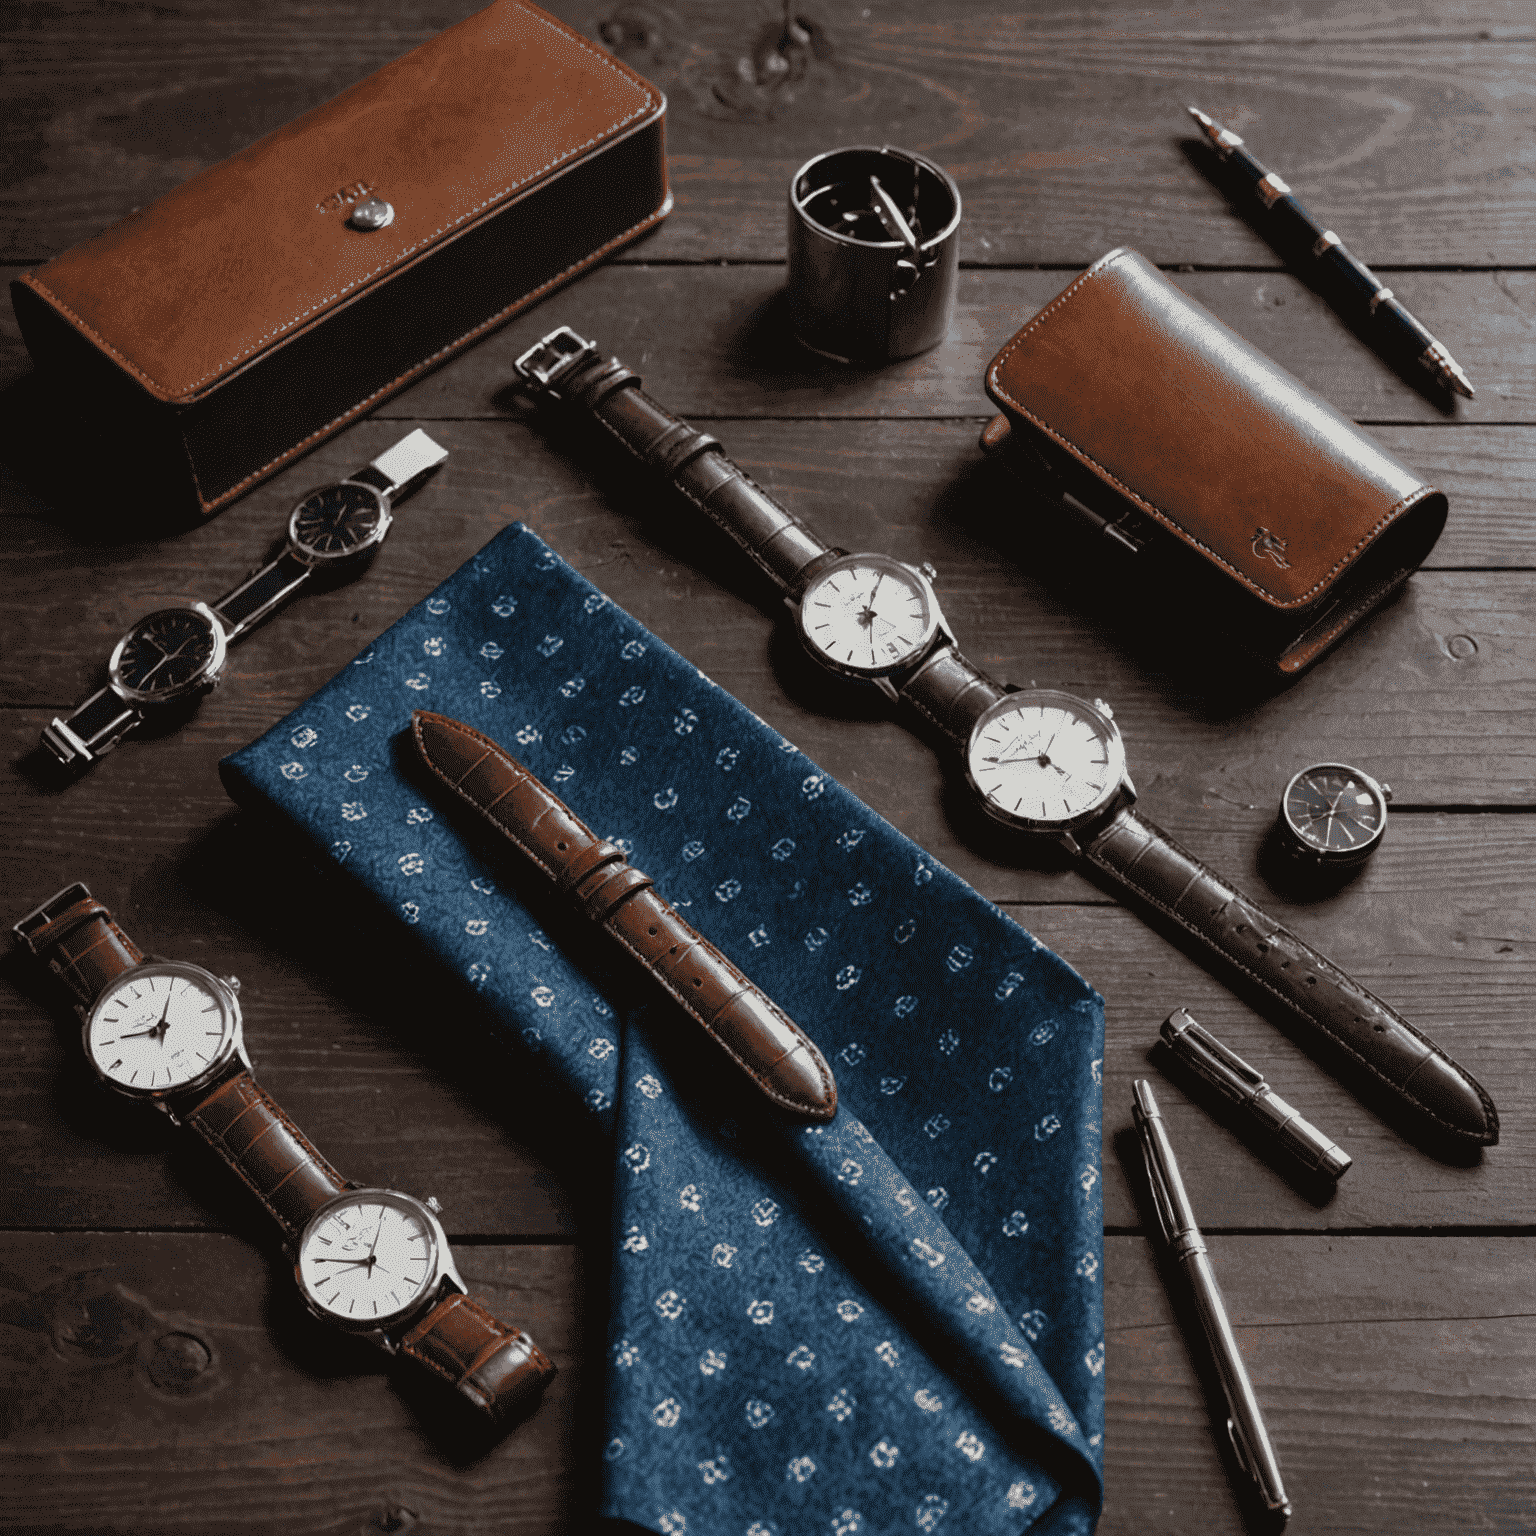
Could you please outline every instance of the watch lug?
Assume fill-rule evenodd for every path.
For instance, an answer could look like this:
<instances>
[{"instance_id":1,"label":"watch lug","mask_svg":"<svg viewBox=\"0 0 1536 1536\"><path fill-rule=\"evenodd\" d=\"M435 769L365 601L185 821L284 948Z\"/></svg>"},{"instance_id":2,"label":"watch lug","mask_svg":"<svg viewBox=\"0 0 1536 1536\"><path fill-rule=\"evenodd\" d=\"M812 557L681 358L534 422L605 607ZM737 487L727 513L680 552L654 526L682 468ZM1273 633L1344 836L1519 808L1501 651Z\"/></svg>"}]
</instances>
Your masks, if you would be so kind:
<instances>
[{"instance_id":1,"label":"watch lug","mask_svg":"<svg viewBox=\"0 0 1536 1536\"><path fill-rule=\"evenodd\" d=\"M1064 832L1057 834L1057 841L1074 858L1081 857L1083 850L1076 837L1070 832Z\"/></svg>"},{"instance_id":2,"label":"watch lug","mask_svg":"<svg viewBox=\"0 0 1536 1536\"><path fill-rule=\"evenodd\" d=\"M368 1330L360 1336L375 1347L392 1356L398 1353L399 1345L382 1330Z\"/></svg>"},{"instance_id":3,"label":"watch lug","mask_svg":"<svg viewBox=\"0 0 1536 1536\"><path fill-rule=\"evenodd\" d=\"M1125 808L1135 803L1137 799L1137 791L1128 773L1122 779L1121 795L1116 808Z\"/></svg>"},{"instance_id":4,"label":"watch lug","mask_svg":"<svg viewBox=\"0 0 1536 1536\"><path fill-rule=\"evenodd\" d=\"M880 676L871 679L874 685L893 705L899 703L899 693L888 677Z\"/></svg>"}]
</instances>

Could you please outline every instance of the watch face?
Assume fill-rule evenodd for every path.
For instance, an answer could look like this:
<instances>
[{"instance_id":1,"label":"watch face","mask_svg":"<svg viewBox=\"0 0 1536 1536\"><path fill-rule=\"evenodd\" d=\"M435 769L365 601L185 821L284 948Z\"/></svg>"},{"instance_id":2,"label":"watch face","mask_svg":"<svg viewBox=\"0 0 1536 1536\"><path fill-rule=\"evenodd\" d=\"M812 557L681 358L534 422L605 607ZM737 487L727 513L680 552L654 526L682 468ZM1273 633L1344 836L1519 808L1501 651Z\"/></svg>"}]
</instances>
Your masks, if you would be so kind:
<instances>
[{"instance_id":1,"label":"watch face","mask_svg":"<svg viewBox=\"0 0 1536 1536\"><path fill-rule=\"evenodd\" d=\"M1370 853L1380 840L1386 825L1387 796L1381 784L1358 770L1342 764L1319 764L1304 769L1294 776L1284 791L1282 807L1286 827L1307 852L1315 853L1323 862L1348 862Z\"/></svg>"},{"instance_id":2,"label":"watch face","mask_svg":"<svg viewBox=\"0 0 1536 1536\"><path fill-rule=\"evenodd\" d=\"M385 1189L351 1191L327 1203L311 1219L300 1239L297 1269L300 1286L311 1307L325 1317L344 1325L368 1328L389 1323L420 1305L438 1275L439 1229L428 1208L411 1198Z\"/></svg>"},{"instance_id":3,"label":"watch face","mask_svg":"<svg viewBox=\"0 0 1536 1536\"><path fill-rule=\"evenodd\" d=\"M967 750L968 775L990 813L1007 822L1033 830L1058 830L1076 826L1107 805L1126 777L1123 742L1105 707L1054 690L1030 690L1009 695L992 706L974 727Z\"/></svg>"},{"instance_id":4,"label":"watch face","mask_svg":"<svg viewBox=\"0 0 1536 1536\"><path fill-rule=\"evenodd\" d=\"M193 1084L222 1065L236 1048L240 1014L233 995L224 984L200 967L176 962L150 962L126 972L93 1003L85 1024L85 1046L90 1061L108 1086L132 1096L158 1097Z\"/></svg>"},{"instance_id":5,"label":"watch face","mask_svg":"<svg viewBox=\"0 0 1536 1536\"><path fill-rule=\"evenodd\" d=\"M313 491L301 501L291 514L289 528L290 540L309 557L320 561L347 558L380 541L390 521L382 496L370 487L355 482L342 482Z\"/></svg>"},{"instance_id":6,"label":"watch face","mask_svg":"<svg viewBox=\"0 0 1536 1536\"><path fill-rule=\"evenodd\" d=\"M212 681L222 665L225 652L223 632L210 612L201 605L162 609L145 616L119 642L109 663L109 676L120 693L139 702L160 702L187 695Z\"/></svg>"},{"instance_id":7,"label":"watch face","mask_svg":"<svg viewBox=\"0 0 1536 1536\"><path fill-rule=\"evenodd\" d=\"M933 638L939 614L928 582L919 572L885 555L863 554L843 557L818 573L805 592L798 611L802 638L813 654L836 669L858 675L877 676L895 669L919 656Z\"/></svg>"}]
</instances>

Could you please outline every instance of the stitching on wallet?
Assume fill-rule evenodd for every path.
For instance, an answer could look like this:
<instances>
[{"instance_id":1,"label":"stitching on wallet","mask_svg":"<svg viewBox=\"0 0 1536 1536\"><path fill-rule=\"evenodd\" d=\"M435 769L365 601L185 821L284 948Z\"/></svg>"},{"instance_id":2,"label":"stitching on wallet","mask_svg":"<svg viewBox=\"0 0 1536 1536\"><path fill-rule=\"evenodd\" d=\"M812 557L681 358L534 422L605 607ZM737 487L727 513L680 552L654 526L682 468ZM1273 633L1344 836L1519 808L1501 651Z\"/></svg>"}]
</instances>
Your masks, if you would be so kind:
<instances>
[{"instance_id":1,"label":"stitching on wallet","mask_svg":"<svg viewBox=\"0 0 1536 1536\"><path fill-rule=\"evenodd\" d=\"M394 254L390 259L305 308L196 379L181 386L180 394L193 390L241 360L265 348L305 318L316 313L379 274L401 265L406 259L571 158L577 156L642 115L654 105L655 99L643 81L573 32L555 28L566 41L572 41L614 73L642 90L642 103L582 143L573 146L518 181L512 182L460 214L457 218ZM30 277L24 278L101 347L135 375L159 390L171 391L175 386L161 383L132 362L63 303L43 282ZM552 26L550 19L518 6L531 19Z\"/></svg>"},{"instance_id":2,"label":"stitching on wallet","mask_svg":"<svg viewBox=\"0 0 1536 1536\"><path fill-rule=\"evenodd\" d=\"M1018 333L990 367L988 377L1001 399L1078 458L1087 462L1137 505L1180 534L1251 591L1284 609L1302 607L1319 593L1411 503L1430 488L1423 481L1383 513L1378 521L1307 590L1293 599L1281 601L1269 589L1257 583L1170 514L1136 492L1091 455L1018 401L1002 382L1001 371L1011 353L1088 282L1107 268L1092 267Z\"/></svg>"},{"instance_id":3,"label":"stitching on wallet","mask_svg":"<svg viewBox=\"0 0 1536 1536\"><path fill-rule=\"evenodd\" d=\"M1344 1038L1279 989L1237 953L1217 943L1142 884L1131 879L1131 871L1143 855L1139 854L1123 870L1110 863L1100 851L1104 838L1113 830L1114 822L1088 850L1088 858L1100 868L1131 885L1140 896L1203 942L1217 948L1223 957L1283 1004L1318 1026L1338 1046L1380 1081L1395 1089L1399 1087ZM1361 988L1323 956L1299 939L1297 940L1334 984L1348 987L1370 998L1398 1023L1453 1067L1460 1077L1476 1090L1491 1124L1497 1124L1497 1113L1483 1088L1462 1067L1387 1004ZM1196 867L1196 880L1207 875L1247 906L1252 906L1240 892L1223 881L1173 839L1153 827L1141 817L1134 818ZM1411 1099L1417 1109L1454 1135L1467 1139L1477 1139L1438 1114L1417 1098Z\"/></svg>"}]
</instances>

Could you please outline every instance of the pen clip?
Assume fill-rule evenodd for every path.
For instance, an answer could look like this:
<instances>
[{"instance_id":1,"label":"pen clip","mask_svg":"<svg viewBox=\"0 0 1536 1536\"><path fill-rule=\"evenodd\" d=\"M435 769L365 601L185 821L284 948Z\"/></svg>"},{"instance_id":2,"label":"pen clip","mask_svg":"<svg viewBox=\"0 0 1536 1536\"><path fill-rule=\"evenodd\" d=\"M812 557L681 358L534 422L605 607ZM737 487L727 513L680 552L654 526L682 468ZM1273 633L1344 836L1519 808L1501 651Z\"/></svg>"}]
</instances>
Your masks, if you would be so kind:
<instances>
[{"instance_id":1,"label":"pen clip","mask_svg":"<svg viewBox=\"0 0 1536 1536\"><path fill-rule=\"evenodd\" d=\"M1182 1007L1171 1014L1161 1027L1160 1034L1165 1043L1194 1070L1218 1087L1228 1091L1235 1090L1244 1094L1266 1086L1263 1075L1204 1028Z\"/></svg>"},{"instance_id":2,"label":"pen clip","mask_svg":"<svg viewBox=\"0 0 1536 1536\"><path fill-rule=\"evenodd\" d=\"M1155 1211L1165 1242L1171 1246L1178 1236L1177 1216L1162 1159L1160 1147L1152 1121L1161 1118L1147 1084L1137 1083L1134 1087L1135 1098L1133 1113Z\"/></svg>"}]
</instances>

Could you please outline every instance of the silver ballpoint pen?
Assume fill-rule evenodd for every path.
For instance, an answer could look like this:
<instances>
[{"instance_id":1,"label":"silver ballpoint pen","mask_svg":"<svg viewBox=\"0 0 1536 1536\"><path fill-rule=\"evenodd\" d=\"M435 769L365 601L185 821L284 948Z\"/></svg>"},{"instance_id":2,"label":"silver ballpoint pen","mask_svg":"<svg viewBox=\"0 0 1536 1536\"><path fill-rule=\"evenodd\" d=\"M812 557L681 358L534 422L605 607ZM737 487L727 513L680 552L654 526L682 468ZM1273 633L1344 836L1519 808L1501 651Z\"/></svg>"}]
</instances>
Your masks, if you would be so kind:
<instances>
[{"instance_id":1,"label":"silver ballpoint pen","mask_svg":"<svg viewBox=\"0 0 1536 1536\"><path fill-rule=\"evenodd\" d=\"M1227 1430L1238 1459L1251 1478L1265 1507L1284 1521L1292 1513L1257 1398L1237 1346L1235 1337L1150 1082L1135 1080L1133 1113L1160 1225L1173 1257L1188 1277L1201 1322L1216 1365L1228 1407Z\"/></svg>"}]
</instances>

